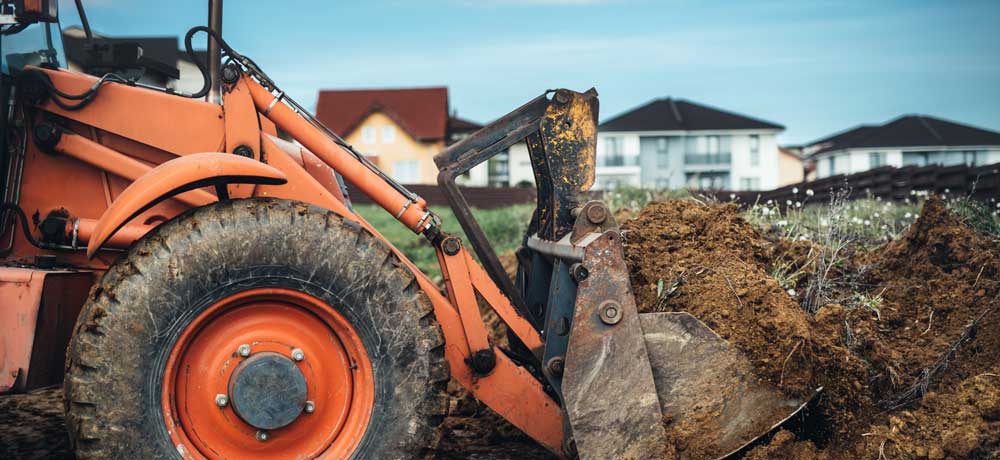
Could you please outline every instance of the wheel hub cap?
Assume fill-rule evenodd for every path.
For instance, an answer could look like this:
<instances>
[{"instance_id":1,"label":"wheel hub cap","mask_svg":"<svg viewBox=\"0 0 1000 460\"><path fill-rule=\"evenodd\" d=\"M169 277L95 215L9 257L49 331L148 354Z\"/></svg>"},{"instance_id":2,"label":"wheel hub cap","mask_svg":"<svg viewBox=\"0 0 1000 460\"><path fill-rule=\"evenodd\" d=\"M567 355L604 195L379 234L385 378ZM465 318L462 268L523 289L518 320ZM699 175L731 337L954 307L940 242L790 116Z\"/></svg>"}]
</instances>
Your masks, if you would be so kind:
<instances>
[{"instance_id":1,"label":"wheel hub cap","mask_svg":"<svg viewBox=\"0 0 1000 460\"><path fill-rule=\"evenodd\" d=\"M273 430L287 426L297 419L304 409L307 398L307 385L305 377L296 364L290 359L278 353L270 352L256 353L239 364L231 377L229 385L233 408L243 421L254 427L263 430Z\"/></svg>"}]
</instances>

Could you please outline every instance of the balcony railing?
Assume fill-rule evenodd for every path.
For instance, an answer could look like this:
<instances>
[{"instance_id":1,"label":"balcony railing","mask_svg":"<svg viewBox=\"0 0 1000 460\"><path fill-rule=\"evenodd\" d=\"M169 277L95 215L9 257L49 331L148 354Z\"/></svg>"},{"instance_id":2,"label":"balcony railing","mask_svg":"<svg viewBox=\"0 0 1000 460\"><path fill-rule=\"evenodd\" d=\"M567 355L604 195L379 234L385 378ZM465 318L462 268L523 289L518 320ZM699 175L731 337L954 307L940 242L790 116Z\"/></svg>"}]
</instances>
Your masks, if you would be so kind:
<instances>
[{"instance_id":1,"label":"balcony railing","mask_svg":"<svg viewBox=\"0 0 1000 460\"><path fill-rule=\"evenodd\" d=\"M602 167L613 167L634 166L638 166L639 157L634 155L599 155L597 158L597 166Z\"/></svg>"},{"instance_id":2,"label":"balcony railing","mask_svg":"<svg viewBox=\"0 0 1000 460\"><path fill-rule=\"evenodd\" d=\"M727 165L731 163L731 153L708 153L706 154L685 154L684 159L686 165Z\"/></svg>"}]
</instances>

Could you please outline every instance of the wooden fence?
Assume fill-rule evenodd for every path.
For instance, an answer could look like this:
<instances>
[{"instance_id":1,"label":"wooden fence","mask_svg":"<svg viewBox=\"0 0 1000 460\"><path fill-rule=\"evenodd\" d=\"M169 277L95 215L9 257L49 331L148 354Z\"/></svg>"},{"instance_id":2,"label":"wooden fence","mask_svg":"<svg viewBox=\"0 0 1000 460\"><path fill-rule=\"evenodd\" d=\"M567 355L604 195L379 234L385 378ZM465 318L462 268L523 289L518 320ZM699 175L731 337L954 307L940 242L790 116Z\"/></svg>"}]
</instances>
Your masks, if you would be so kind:
<instances>
[{"instance_id":1,"label":"wooden fence","mask_svg":"<svg viewBox=\"0 0 1000 460\"><path fill-rule=\"evenodd\" d=\"M886 200L902 201L917 192L925 192L953 196L969 196L982 201L1000 201L1000 163L982 166L970 166L964 165L946 166L932 165L919 167L909 166L899 168L887 166L851 175L838 175L812 181L789 185L774 190L757 192L735 191L715 191L702 194L714 196L721 201L739 200L744 203L766 202L770 200L783 205L788 202L804 201L808 198L809 203L822 203L829 202L831 195L843 190L848 190L850 199L876 197Z\"/></svg>"},{"instance_id":2,"label":"wooden fence","mask_svg":"<svg viewBox=\"0 0 1000 460\"><path fill-rule=\"evenodd\" d=\"M950 166L933 165L920 167L912 166L898 168L887 166L851 175L838 175L817 180L790 185L768 191L699 191L703 195L713 196L722 201L737 200L744 203L764 202L771 200L783 205L787 202L806 201L813 203L824 203L829 201L832 194L846 189L850 191L850 198L879 197L886 200L902 201L917 191L956 196L969 196L984 201L1000 201L1000 163L991 165L973 167L964 165ZM475 208L488 209L535 202L535 189L515 187L459 187L470 205ZM444 193L438 186L413 184L406 186L433 206L448 206ZM373 200L349 184L348 189L352 201L357 204L372 204ZM601 195L598 191L593 193L598 200Z\"/></svg>"},{"instance_id":3,"label":"wooden fence","mask_svg":"<svg viewBox=\"0 0 1000 460\"><path fill-rule=\"evenodd\" d=\"M507 187L460 187L461 192L472 208L490 209L508 206L514 204L534 203L536 195L534 188ZM407 188L426 200L429 205L439 207L447 207L448 203L443 190L436 185L408 184ZM354 204L373 204L372 199L351 185L347 185L350 198Z\"/></svg>"}]
</instances>

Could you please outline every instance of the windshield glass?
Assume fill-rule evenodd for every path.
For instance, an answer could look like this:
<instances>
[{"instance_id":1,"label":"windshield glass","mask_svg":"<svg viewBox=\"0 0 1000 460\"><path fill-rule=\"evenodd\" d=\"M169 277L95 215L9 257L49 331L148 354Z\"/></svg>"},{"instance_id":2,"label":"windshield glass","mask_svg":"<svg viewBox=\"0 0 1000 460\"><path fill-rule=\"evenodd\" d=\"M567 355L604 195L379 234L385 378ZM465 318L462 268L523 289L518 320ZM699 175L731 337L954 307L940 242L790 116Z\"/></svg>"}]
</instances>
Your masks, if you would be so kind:
<instances>
[{"instance_id":1,"label":"windshield glass","mask_svg":"<svg viewBox=\"0 0 1000 460\"><path fill-rule=\"evenodd\" d=\"M0 55L2 55L2 73L10 74L10 68L16 70L28 65L50 64L59 67L65 67L66 63L61 34L59 25L51 23L36 23L15 34L0 36Z\"/></svg>"}]
</instances>

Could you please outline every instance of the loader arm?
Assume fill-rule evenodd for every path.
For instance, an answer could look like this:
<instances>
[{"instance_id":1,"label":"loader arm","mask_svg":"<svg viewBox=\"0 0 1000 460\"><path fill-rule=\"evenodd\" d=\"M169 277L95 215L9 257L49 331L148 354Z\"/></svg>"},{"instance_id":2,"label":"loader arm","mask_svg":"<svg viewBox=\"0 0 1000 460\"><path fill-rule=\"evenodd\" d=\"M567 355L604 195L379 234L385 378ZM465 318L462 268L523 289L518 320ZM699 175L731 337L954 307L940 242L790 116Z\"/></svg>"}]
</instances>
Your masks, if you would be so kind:
<instances>
[{"instance_id":1,"label":"loader arm","mask_svg":"<svg viewBox=\"0 0 1000 460\"><path fill-rule=\"evenodd\" d=\"M39 156L29 177L48 177L41 165L57 165L64 178L76 171L94 189L100 183L108 205L93 226L94 201L79 200L74 189L57 195L83 212L72 227L58 209L48 213L56 224L46 237L60 237L59 230L74 228L73 246L34 246L26 255L53 248L76 251L76 230L86 218L90 257L132 218L155 206L165 210L141 226L120 233L136 239L156 223L220 199L256 197L303 201L323 208L343 219L343 226L399 256L372 259L413 273L404 284L410 300L425 298L409 292L410 288L426 293L444 340L442 353L453 377L480 400L559 457L639 459L659 457L667 443L663 420L707 420L707 437L725 427L720 453L742 445L799 401L775 401L780 395L774 388L749 385L749 364L698 320L683 313L652 317L638 314L624 260L622 236L610 210L587 193L594 180L598 103L596 91L550 90L434 158L440 170L439 181L483 268L464 247L459 237L445 233L426 201L395 181L289 97L252 61L236 52L212 29L195 27L186 38L188 52L192 33L204 29L227 54L221 87L223 106L180 97L172 91L50 69L30 68L18 75L20 104L52 114L27 120L37 149L71 158ZM457 177L522 140L527 144L537 187L537 205L518 254L517 281L509 279L456 183ZM447 287L444 292L355 211L338 188L341 179L354 185L413 232L434 245ZM510 348L500 348L482 318L483 304L494 310L509 328ZM747 392L724 393L702 406L698 389L710 384ZM201 398L213 417L229 400ZM235 355L223 351L220 359L250 357L237 346ZM113 201L111 184L129 183ZM268 441L268 432L257 432L251 443ZM180 401L164 390L164 407ZM698 345L696 354L681 346L687 339ZM279 129L300 145L277 140ZM51 210L54 199L30 204ZM198 188L214 185L215 195ZM422 328L437 329L419 317ZM720 406L738 409L724 414Z\"/></svg>"}]
</instances>

